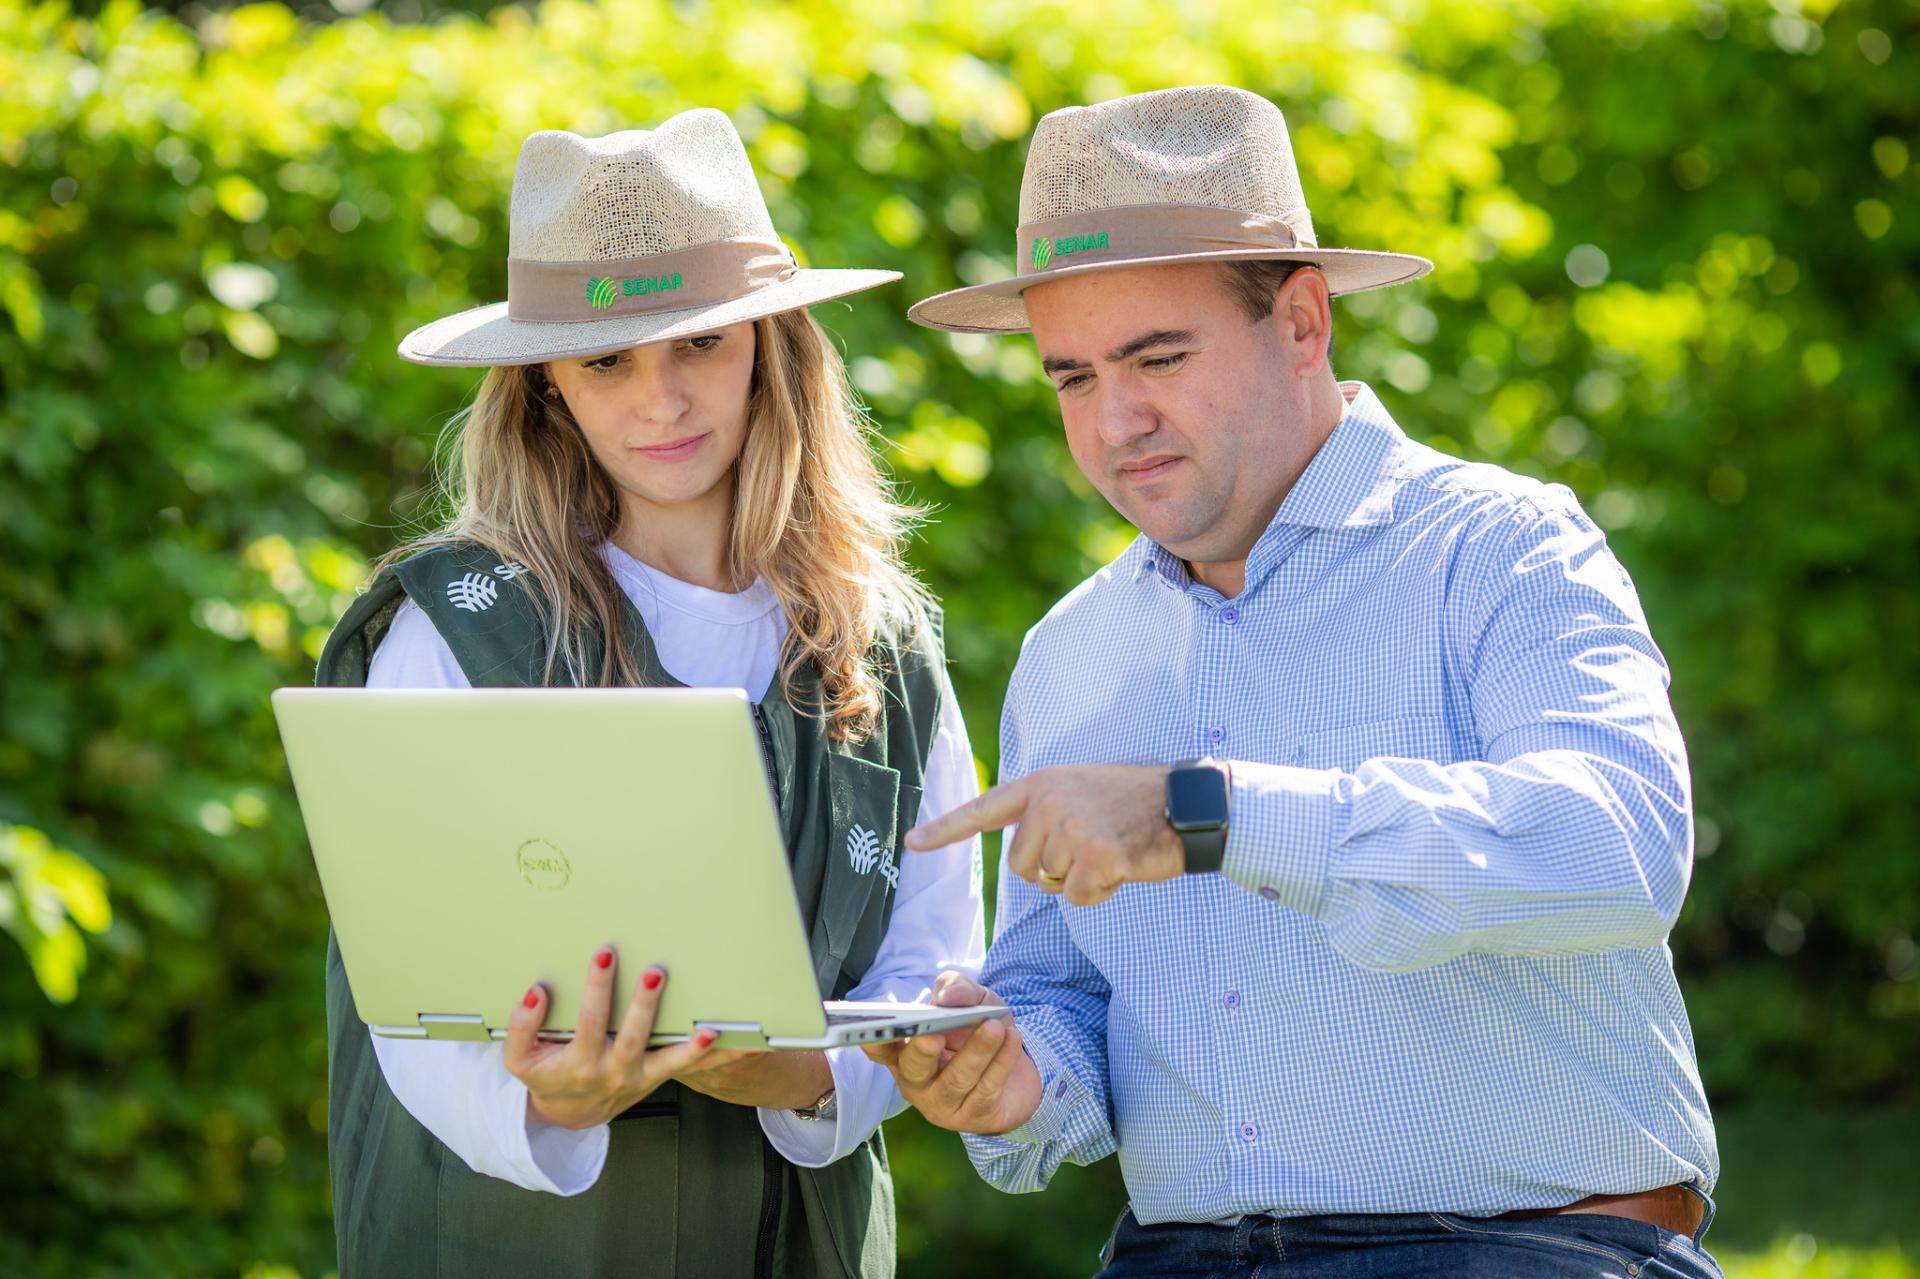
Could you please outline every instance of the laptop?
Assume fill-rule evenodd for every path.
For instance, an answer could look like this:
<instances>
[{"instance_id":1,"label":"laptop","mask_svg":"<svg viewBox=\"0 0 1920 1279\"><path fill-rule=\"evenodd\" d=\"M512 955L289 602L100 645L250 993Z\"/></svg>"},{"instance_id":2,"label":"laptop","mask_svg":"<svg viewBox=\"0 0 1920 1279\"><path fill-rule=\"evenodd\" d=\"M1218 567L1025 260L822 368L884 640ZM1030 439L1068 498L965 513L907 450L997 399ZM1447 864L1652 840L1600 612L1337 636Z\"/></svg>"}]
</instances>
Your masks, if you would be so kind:
<instances>
[{"instance_id":1,"label":"laptop","mask_svg":"<svg viewBox=\"0 0 1920 1279\"><path fill-rule=\"evenodd\" d=\"M654 962L669 972L651 1043L670 1044L712 1027L724 1048L814 1050L958 1029L1008 1012L1003 1008L821 1001L751 705L737 688L393 690L282 687L271 699L359 1018L381 1036L478 1041L505 1038L507 1018L535 980L552 992L544 1038L570 1038L590 960L600 945L614 943L619 955L610 1024L617 1029L635 981Z\"/></svg>"}]
</instances>

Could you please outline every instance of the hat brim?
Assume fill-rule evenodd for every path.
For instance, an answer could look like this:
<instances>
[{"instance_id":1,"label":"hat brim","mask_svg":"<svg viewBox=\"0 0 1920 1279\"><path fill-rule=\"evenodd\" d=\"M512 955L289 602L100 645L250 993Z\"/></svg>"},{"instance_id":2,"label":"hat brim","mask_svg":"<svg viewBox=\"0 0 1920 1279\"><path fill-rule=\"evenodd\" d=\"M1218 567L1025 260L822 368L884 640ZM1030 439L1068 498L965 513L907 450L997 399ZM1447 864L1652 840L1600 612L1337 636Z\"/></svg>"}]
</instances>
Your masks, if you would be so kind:
<instances>
[{"instance_id":1,"label":"hat brim","mask_svg":"<svg viewBox=\"0 0 1920 1279\"><path fill-rule=\"evenodd\" d=\"M1107 271L1194 263L1288 259L1319 267L1333 296L1400 284L1424 276L1433 269L1433 263L1422 256L1372 250L1316 249L1230 250L1186 253L1071 265L987 284L956 289L921 300L908 309L908 318L916 324L939 330L970 333L1015 333L1031 331L1023 295L1026 290L1064 278Z\"/></svg>"},{"instance_id":2,"label":"hat brim","mask_svg":"<svg viewBox=\"0 0 1920 1279\"><path fill-rule=\"evenodd\" d=\"M861 269L800 269L787 278L727 301L706 306L571 322L533 322L509 318L505 302L493 303L448 316L413 330L398 344L398 355L413 363L438 366L481 367L529 364L603 354L649 343L673 340L843 297L902 279L899 272Z\"/></svg>"}]
</instances>

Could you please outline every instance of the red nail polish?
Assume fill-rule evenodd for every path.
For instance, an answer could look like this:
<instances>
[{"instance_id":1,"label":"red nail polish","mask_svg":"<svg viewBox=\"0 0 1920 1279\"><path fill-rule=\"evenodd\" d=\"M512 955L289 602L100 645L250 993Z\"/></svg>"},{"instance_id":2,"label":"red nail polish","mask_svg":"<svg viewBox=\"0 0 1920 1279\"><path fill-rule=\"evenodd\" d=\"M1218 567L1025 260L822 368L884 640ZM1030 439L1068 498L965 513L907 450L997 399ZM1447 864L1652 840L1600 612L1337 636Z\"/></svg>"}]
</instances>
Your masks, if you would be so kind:
<instances>
[{"instance_id":1,"label":"red nail polish","mask_svg":"<svg viewBox=\"0 0 1920 1279\"><path fill-rule=\"evenodd\" d=\"M537 987L533 987L528 990L523 1000L523 1006L529 1009L534 1008L538 1003L541 996Z\"/></svg>"},{"instance_id":2,"label":"red nail polish","mask_svg":"<svg viewBox=\"0 0 1920 1279\"><path fill-rule=\"evenodd\" d=\"M663 980L663 975L658 969L650 969L643 973L642 982L645 988L650 991L658 989Z\"/></svg>"},{"instance_id":3,"label":"red nail polish","mask_svg":"<svg viewBox=\"0 0 1920 1279\"><path fill-rule=\"evenodd\" d=\"M700 1031L697 1038L698 1047L704 1048L713 1044L718 1039L718 1032L709 1029Z\"/></svg>"},{"instance_id":4,"label":"red nail polish","mask_svg":"<svg viewBox=\"0 0 1920 1279\"><path fill-rule=\"evenodd\" d=\"M595 962L598 967L603 970L610 968L615 957L611 948L601 949L595 957Z\"/></svg>"}]
</instances>

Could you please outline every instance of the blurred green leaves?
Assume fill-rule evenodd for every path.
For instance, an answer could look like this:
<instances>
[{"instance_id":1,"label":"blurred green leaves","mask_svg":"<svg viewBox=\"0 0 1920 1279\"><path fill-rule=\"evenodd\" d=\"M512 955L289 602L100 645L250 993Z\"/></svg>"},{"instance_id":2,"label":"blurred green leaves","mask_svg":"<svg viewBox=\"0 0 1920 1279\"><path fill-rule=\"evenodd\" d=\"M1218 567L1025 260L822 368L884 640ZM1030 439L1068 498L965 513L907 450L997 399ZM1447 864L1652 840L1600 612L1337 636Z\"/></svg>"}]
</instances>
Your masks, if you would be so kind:
<instances>
[{"instance_id":1,"label":"blurred green leaves","mask_svg":"<svg viewBox=\"0 0 1920 1279\"><path fill-rule=\"evenodd\" d=\"M505 295L506 203L517 147L532 130L645 128L692 104L726 109L742 131L780 230L810 264L899 269L903 286L816 310L837 338L907 496L937 509L913 555L947 606L949 653L977 752L992 768L999 697L1025 628L1131 536L1074 467L1030 341L927 333L902 318L912 298L1010 274L1025 135L1048 109L1181 82L1231 81L1272 97L1286 111L1320 242L1425 253L1437 270L1420 284L1339 300L1338 371L1373 383L1408 430L1438 447L1568 483L1610 533L1672 665L1700 811L1697 875L1674 948L1714 1103L1911 1101L1920 1024L1920 793L1920 498L1919 99L1911 5L1635 0L1634 4L1068 4L567 0L408 25L374 14L315 24L274 3L175 17L112 0L96 13L0 2L0 842L7 931L60 960L0 963L0 1273L322 1273L329 1267L320 963L325 921L264 693L300 681L372 557L434 516L427 486L436 433L477 379L400 363L392 347L415 324ZM1038 1204L1009 1199L976 1216L957 1144L903 1121L897 1145L908 1274L1014 1259ZM1074 1240L1044 1265L1071 1273L1120 1208L1110 1163L1044 1205Z\"/></svg>"},{"instance_id":2,"label":"blurred green leaves","mask_svg":"<svg viewBox=\"0 0 1920 1279\"><path fill-rule=\"evenodd\" d=\"M101 934L112 921L105 876L70 851L56 847L42 831L0 821L0 928L11 936L25 949L36 981L49 999L62 1004L74 999L87 958L81 932Z\"/></svg>"}]
</instances>

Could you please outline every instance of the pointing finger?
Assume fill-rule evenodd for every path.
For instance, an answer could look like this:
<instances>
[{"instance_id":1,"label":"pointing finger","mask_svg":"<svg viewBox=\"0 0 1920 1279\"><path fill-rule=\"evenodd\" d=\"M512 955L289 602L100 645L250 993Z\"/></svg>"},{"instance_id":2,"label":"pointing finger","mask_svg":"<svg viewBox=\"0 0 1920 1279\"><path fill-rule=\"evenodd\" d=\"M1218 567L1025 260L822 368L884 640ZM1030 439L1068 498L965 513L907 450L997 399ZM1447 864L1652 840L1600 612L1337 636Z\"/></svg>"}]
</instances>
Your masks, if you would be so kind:
<instances>
[{"instance_id":1,"label":"pointing finger","mask_svg":"<svg viewBox=\"0 0 1920 1279\"><path fill-rule=\"evenodd\" d=\"M1019 779L989 789L974 799L908 832L905 841L910 851L928 851L935 850L986 831L1000 829L1019 821L1027 800L1026 779Z\"/></svg>"}]
</instances>

